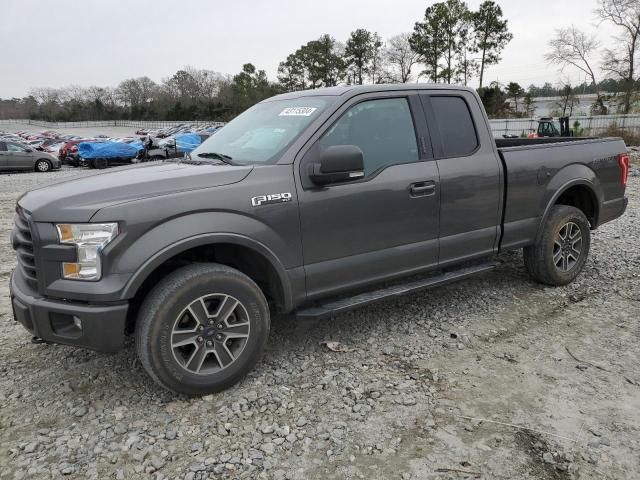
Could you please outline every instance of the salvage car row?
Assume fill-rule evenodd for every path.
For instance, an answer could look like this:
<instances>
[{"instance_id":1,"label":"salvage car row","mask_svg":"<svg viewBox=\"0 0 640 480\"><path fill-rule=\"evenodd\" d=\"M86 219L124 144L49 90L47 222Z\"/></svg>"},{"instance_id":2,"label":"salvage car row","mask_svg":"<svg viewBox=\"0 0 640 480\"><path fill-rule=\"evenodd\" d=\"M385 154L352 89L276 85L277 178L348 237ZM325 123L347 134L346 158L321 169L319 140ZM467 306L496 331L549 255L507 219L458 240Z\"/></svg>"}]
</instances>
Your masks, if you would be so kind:
<instances>
[{"instance_id":1,"label":"salvage car row","mask_svg":"<svg viewBox=\"0 0 640 480\"><path fill-rule=\"evenodd\" d=\"M133 137L113 138L103 135L88 137L73 135L62 135L48 129L38 133L22 131L12 133L0 131L0 171L11 171L15 170L47 172L65 165L76 167L105 168L110 166L133 163L150 160L161 160L180 157L194 149L223 125L216 123L197 128L183 124L162 130L138 130Z\"/></svg>"}]
</instances>

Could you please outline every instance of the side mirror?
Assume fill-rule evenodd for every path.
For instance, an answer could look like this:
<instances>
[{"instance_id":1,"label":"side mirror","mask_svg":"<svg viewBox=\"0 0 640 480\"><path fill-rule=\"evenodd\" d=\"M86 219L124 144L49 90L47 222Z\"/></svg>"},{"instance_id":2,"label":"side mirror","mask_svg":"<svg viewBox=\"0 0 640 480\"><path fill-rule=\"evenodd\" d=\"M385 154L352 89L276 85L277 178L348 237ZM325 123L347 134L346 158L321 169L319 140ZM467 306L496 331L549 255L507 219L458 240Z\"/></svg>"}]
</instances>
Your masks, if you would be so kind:
<instances>
[{"instance_id":1,"label":"side mirror","mask_svg":"<svg viewBox=\"0 0 640 480\"><path fill-rule=\"evenodd\" d=\"M362 151L359 147L352 145L338 145L328 147L320 152L320 162L313 165L313 167L310 177L313 183L317 185L325 185L359 179L364 177L364 155Z\"/></svg>"},{"instance_id":2,"label":"side mirror","mask_svg":"<svg viewBox=\"0 0 640 480\"><path fill-rule=\"evenodd\" d=\"M25 151L28 153L30 153L34 151L32 148L25 148Z\"/></svg>"}]
</instances>

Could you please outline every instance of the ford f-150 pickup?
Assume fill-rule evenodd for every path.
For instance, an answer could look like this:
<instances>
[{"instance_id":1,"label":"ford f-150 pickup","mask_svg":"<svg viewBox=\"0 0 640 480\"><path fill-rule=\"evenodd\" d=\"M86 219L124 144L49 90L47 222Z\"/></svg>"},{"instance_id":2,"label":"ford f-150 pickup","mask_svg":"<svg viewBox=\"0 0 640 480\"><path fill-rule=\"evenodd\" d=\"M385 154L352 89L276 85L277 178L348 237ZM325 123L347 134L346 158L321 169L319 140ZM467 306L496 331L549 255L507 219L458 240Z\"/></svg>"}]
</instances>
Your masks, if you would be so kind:
<instances>
[{"instance_id":1,"label":"ford f-150 pickup","mask_svg":"<svg viewBox=\"0 0 640 480\"><path fill-rule=\"evenodd\" d=\"M495 266L491 259L500 252L523 248L525 268L534 279L547 285L564 285L575 279L587 262L591 231L623 214L629 159L622 139L494 139L479 97L471 88L419 84L330 88L290 93L267 99L238 116L184 159L133 166L35 189L18 198L12 241L19 262L9 281L14 316L36 340L110 351L122 349L126 335L134 335L138 358L151 377L166 389L194 395L218 391L235 383L256 364L267 342L272 314L291 313L301 318L326 318L365 304L481 274Z\"/></svg>"}]
</instances>

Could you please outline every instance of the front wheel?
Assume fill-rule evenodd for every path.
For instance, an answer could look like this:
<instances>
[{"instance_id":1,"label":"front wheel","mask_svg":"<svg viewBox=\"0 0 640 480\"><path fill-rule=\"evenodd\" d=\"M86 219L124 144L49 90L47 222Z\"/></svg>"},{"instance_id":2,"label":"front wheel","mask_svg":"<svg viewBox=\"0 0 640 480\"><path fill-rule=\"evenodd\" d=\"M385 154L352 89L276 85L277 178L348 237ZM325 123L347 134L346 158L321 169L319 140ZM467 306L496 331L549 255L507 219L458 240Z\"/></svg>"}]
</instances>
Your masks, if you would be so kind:
<instances>
[{"instance_id":1,"label":"front wheel","mask_svg":"<svg viewBox=\"0 0 640 480\"><path fill-rule=\"evenodd\" d=\"M51 164L48 160L42 159L36 162L35 166L35 170L39 172L47 172L52 169L51 168Z\"/></svg>"},{"instance_id":2,"label":"front wheel","mask_svg":"<svg viewBox=\"0 0 640 480\"><path fill-rule=\"evenodd\" d=\"M109 167L109 160L105 159L96 159L92 161L94 168L99 169L104 169L108 167Z\"/></svg>"},{"instance_id":3,"label":"front wheel","mask_svg":"<svg viewBox=\"0 0 640 480\"><path fill-rule=\"evenodd\" d=\"M541 232L539 234L535 244L524 249L524 264L531 277L542 283L554 286L566 285L574 280L582 270L587 260L590 247L590 226L588 220L582 211L572 206L556 205L551 210Z\"/></svg>"},{"instance_id":4,"label":"front wheel","mask_svg":"<svg viewBox=\"0 0 640 480\"><path fill-rule=\"evenodd\" d=\"M163 387L174 392L192 395L200 395L220 391L236 383L254 367L264 350L270 329L270 316L267 302L261 290L249 277L234 269L220 264L194 264L176 270L163 279L149 294L141 306L136 327L136 350L141 363L150 376Z\"/></svg>"}]
</instances>

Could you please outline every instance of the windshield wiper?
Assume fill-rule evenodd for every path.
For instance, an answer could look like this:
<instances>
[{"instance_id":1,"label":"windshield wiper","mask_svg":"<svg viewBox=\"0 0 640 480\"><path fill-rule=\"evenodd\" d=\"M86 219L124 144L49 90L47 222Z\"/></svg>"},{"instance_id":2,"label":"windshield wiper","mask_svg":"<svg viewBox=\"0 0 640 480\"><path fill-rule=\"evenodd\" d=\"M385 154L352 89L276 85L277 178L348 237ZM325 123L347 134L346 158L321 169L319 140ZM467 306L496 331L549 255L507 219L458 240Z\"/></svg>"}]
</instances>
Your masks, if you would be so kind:
<instances>
[{"instance_id":1,"label":"windshield wiper","mask_svg":"<svg viewBox=\"0 0 640 480\"><path fill-rule=\"evenodd\" d=\"M228 162L222 161L217 157L213 158L205 157L201 160L192 158L191 153L185 152L184 156L176 159L178 163L183 163L197 165L201 165L205 163L210 164L221 165Z\"/></svg>"},{"instance_id":2,"label":"windshield wiper","mask_svg":"<svg viewBox=\"0 0 640 480\"><path fill-rule=\"evenodd\" d=\"M223 161L223 162L228 164L233 165L231 156L219 153L211 152L201 152L203 153L199 153L195 156L202 158L211 159L215 159Z\"/></svg>"}]
</instances>

